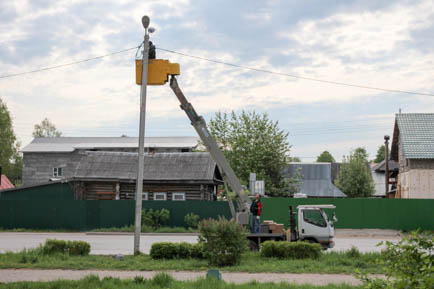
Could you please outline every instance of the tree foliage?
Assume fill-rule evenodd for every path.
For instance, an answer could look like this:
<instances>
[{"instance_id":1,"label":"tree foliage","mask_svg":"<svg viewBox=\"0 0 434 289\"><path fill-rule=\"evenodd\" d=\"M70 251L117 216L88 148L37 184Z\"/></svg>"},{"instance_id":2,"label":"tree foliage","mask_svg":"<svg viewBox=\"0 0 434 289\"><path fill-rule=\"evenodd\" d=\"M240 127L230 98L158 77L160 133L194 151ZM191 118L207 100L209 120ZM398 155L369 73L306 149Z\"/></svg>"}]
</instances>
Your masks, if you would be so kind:
<instances>
[{"instance_id":1,"label":"tree foliage","mask_svg":"<svg viewBox=\"0 0 434 289\"><path fill-rule=\"evenodd\" d=\"M358 148L353 151L346 157L344 156L343 162L341 166L340 173L336 182L336 186L344 193L349 197L368 197L374 194L374 184L370 170L367 164L368 162L368 154L364 148Z\"/></svg>"},{"instance_id":2,"label":"tree foliage","mask_svg":"<svg viewBox=\"0 0 434 289\"><path fill-rule=\"evenodd\" d=\"M289 163L289 156L290 146L287 140L288 133L286 133L278 127L278 122L271 121L267 114L259 114L255 112L250 112L242 111L238 116L233 110L231 114L218 112L213 119L210 120L209 126L211 133L216 139L220 147L235 173L243 184L248 184L250 171L256 173L257 179L265 181L266 193L273 194L284 189L286 182L282 174L282 170Z\"/></svg>"},{"instance_id":3,"label":"tree foliage","mask_svg":"<svg viewBox=\"0 0 434 289\"><path fill-rule=\"evenodd\" d=\"M316 162L325 162L334 163L335 161L334 157L327 151L325 151L321 153L317 158Z\"/></svg>"},{"instance_id":4,"label":"tree foliage","mask_svg":"<svg viewBox=\"0 0 434 289\"><path fill-rule=\"evenodd\" d=\"M374 160L375 163L379 163L385 159L385 145L383 145L379 147L377 151L376 158Z\"/></svg>"},{"instance_id":5,"label":"tree foliage","mask_svg":"<svg viewBox=\"0 0 434 289\"><path fill-rule=\"evenodd\" d=\"M382 258L378 261L383 267L386 274L386 279L380 278L373 278L364 274L358 274L360 279L364 282L364 288L376 289L385 288L389 288L404 289L408 288L429 289L434 288L434 239L432 235L426 234L421 234L417 232L412 232L396 243L386 242L386 249L382 254Z\"/></svg>"},{"instance_id":6,"label":"tree foliage","mask_svg":"<svg viewBox=\"0 0 434 289\"><path fill-rule=\"evenodd\" d=\"M22 167L22 157L19 151L20 144L17 139L13 130L11 116L6 104L0 99L0 166L2 166L2 173L6 175L15 185L19 185L21 183Z\"/></svg>"},{"instance_id":7,"label":"tree foliage","mask_svg":"<svg viewBox=\"0 0 434 289\"><path fill-rule=\"evenodd\" d=\"M59 137L63 134L61 132L57 130L55 125L47 118L45 118L41 123L34 126L33 137Z\"/></svg>"},{"instance_id":8,"label":"tree foliage","mask_svg":"<svg viewBox=\"0 0 434 289\"><path fill-rule=\"evenodd\" d=\"M289 157L289 161L292 162L301 162L301 159L299 157L295 156L293 157Z\"/></svg>"}]
</instances>

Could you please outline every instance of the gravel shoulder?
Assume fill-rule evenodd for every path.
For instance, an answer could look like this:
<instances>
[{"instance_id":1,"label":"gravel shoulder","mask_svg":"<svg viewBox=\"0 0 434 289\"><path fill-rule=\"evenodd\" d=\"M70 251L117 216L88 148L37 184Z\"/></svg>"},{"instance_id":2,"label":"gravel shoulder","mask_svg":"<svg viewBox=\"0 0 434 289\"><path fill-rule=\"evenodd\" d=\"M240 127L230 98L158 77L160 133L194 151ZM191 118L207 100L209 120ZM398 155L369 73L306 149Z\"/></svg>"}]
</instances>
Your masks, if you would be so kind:
<instances>
[{"instance_id":1,"label":"gravel shoulder","mask_svg":"<svg viewBox=\"0 0 434 289\"><path fill-rule=\"evenodd\" d=\"M52 281L60 279L71 280L78 280L83 278L88 275L97 275L101 278L107 277L126 278L133 278L136 276L142 276L147 279L151 278L161 271L115 271L93 270L44 270L22 269L7 269L5 270L0 270L0 283L6 283L24 281ZM299 284L325 285L330 284L340 284L344 283L352 285L359 285L362 283L352 275L336 274L289 274L267 273L258 273L222 272L222 276L224 281L238 284L245 283L255 280L259 282L275 282L273 283L285 282ZM176 271L164 271L180 281L193 280L201 277L205 277L206 272Z\"/></svg>"}]
</instances>

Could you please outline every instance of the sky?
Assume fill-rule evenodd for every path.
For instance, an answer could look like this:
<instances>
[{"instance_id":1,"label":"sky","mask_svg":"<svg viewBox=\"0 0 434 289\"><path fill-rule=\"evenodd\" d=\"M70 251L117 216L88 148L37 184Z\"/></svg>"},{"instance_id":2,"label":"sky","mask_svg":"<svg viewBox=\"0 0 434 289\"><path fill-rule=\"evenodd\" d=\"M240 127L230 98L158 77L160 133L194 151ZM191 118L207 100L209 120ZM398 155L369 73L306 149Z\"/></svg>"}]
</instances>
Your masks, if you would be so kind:
<instances>
[{"instance_id":1,"label":"sky","mask_svg":"<svg viewBox=\"0 0 434 289\"><path fill-rule=\"evenodd\" d=\"M191 1L187 0L151 1L107 0L103 1L63 0L2 0L0 4L0 77L100 56L138 46L143 40L144 31L140 18L147 14L151 19L151 26L157 30L149 36L156 46L186 54L295 76L395 90L434 94L434 0L408 1L357 0L303 1ZM329 150L338 161L356 147L365 147L373 160L385 134L393 136L394 116L400 109L404 113L434 113L434 96L421 95L351 87L267 73L225 65L157 50L157 57L181 64L181 74L178 78L179 85L198 113L208 120L218 111L228 112L246 110L267 113L270 119L278 122L281 129L289 133L288 141L291 145L291 156L297 156L307 162L314 161L322 151ZM65 136L138 136L140 89L135 83L135 66L136 48L125 52L75 65L12 77L0 78L0 96L6 103L11 113L15 132L23 147L31 141L33 126L48 117ZM168 85L148 87L145 136L194 136L195 132Z\"/></svg>"}]
</instances>

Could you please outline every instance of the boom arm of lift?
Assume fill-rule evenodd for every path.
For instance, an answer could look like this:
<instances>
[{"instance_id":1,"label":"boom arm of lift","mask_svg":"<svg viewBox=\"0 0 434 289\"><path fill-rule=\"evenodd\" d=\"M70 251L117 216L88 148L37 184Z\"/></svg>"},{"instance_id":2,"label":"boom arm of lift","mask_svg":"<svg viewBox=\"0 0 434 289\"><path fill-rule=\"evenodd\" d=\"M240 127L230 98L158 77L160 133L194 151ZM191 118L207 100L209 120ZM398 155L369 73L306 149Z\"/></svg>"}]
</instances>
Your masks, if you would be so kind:
<instances>
[{"instance_id":1,"label":"boom arm of lift","mask_svg":"<svg viewBox=\"0 0 434 289\"><path fill-rule=\"evenodd\" d=\"M208 149L211 155L216 162L230 186L236 195L237 203L237 211L235 217L234 215L235 211L231 205L232 215L236 218L237 222L244 225L248 224L249 209L250 205L250 200L244 191L239 180L227 161L222 152L219 148L215 139L210 133L207 128L206 123L203 117L198 115L191 103L189 103L178 85L176 78L172 74L170 81L170 86L177 97L181 104L180 106L182 110L184 110L202 141ZM230 205L232 204L230 198L229 201Z\"/></svg>"}]
</instances>

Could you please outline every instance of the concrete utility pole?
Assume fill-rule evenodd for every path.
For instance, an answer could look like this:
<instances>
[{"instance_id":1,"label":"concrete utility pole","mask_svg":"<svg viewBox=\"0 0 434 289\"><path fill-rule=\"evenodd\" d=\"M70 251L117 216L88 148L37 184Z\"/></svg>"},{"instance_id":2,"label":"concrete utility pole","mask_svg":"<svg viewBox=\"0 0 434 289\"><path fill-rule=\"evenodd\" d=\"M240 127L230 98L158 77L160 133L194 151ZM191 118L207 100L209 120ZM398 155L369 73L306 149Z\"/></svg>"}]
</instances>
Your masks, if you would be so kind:
<instances>
[{"instance_id":1,"label":"concrete utility pole","mask_svg":"<svg viewBox=\"0 0 434 289\"><path fill-rule=\"evenodd\" d=\"M148 29L150 21L149 16L142 16L142 23L145 30L143 55L142 74L142 81L140 95L141 98L140 103L140 114L139 137L138 167L138 171L136 183L136 195L135 218L134 250L134 254L136 255L140 253L140 245L141 223L142 200L143 184L144 162L144 148L145 126L146 98L147 91L148 65L149 43L149 38Z\"/></svg>"},{"instance_id":2,"label":"concrete utility pole","mask_svg":"<svg viewBox=\"0 0 434 289\"><path fill-rule=\"evenodd\" d=\"M388 160L389 156L388 155L388 146L390 137L387 135L384 136L385 144L385 193L386 197L389 190L389 165Z\"/></svg>"}]
</instances>

